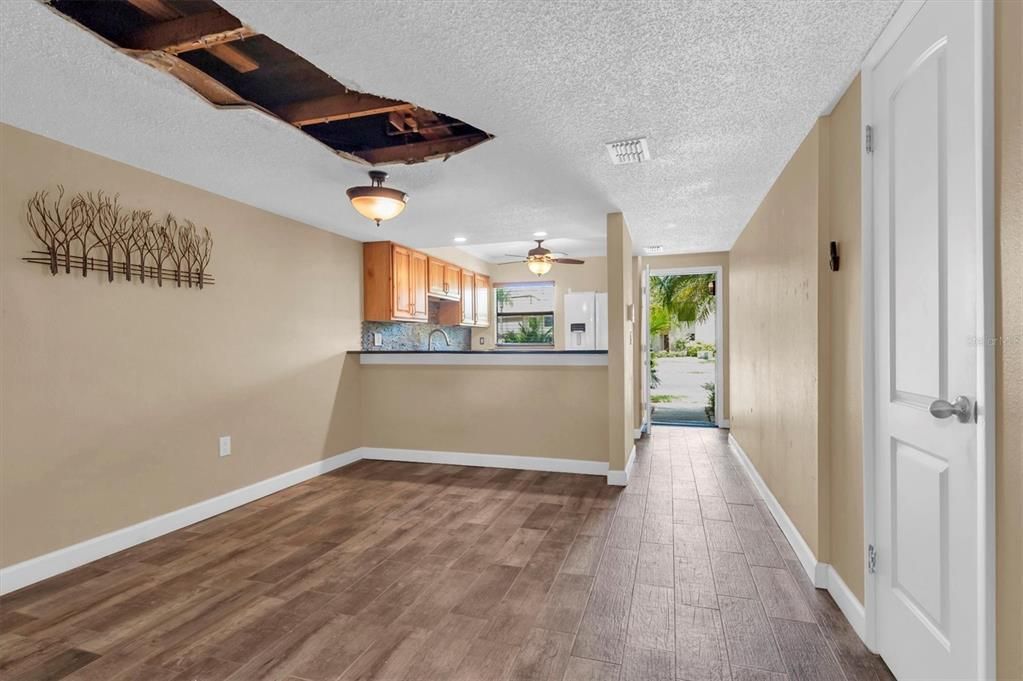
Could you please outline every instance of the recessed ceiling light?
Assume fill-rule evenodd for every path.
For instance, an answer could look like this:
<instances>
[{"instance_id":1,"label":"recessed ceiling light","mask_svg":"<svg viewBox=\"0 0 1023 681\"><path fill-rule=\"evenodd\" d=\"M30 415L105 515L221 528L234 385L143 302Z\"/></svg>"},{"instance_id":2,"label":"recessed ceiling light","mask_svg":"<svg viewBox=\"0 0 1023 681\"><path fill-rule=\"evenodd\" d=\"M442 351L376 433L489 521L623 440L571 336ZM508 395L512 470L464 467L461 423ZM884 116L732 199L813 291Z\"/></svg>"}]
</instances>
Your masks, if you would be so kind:
<instances>
[{"instance_id":1,"label":"recessed ceiling light","mask_svg":"<svg viewBox=\"0 0 1023 681\"><path fill-rule=\"evenodd\" d=\"M544 231L538 231L533 233L533 236L539 238L546 237L548 233Z\"/></svg>"},{"instance_id":2,"label":"recessed ceiling light","mask_svg":"<svg viewBox=\"0 0 1023 681\"><path fill-rule=\"evenodd\" d=\"M468 238L460 236L458 237L454 237L453 241L456 243L464 243L468 240L466 239Z\"/></svg>"},{"instance_id":3,"label":"recessed ceiling light","mask_svg":"<svg viewBox=\"0 0 1023 681\"><path fill-rule=\"evenodd\" d=\"M647 246L643 249L646 254L654 254L663 252L664 248L662 245L655 245L651 246Z\"/></svg>"}]
</instances>

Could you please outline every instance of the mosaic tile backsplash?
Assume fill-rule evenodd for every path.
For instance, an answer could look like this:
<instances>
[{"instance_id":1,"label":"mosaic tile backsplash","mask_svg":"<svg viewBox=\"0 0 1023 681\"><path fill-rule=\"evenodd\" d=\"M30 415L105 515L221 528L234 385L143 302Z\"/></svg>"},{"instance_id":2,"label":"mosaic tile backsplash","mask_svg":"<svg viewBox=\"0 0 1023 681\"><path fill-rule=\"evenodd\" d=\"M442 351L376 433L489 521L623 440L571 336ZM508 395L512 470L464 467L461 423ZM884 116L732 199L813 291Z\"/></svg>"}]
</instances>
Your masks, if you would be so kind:
<instances>
[{"instance_id":1,"label":"mosaic tile backsplash","mask_svg":"<svg viewBox=\"0 0 1023 681\"><path fill-rule=\"evenodd\" d=\"M467 327L453 326L443 326L432 322L437 316L436 304L431 300L429 316L431 323L379 322L362 321L362 350L366 352L391 351L428 351L429 334L437 328L445 331L450 341L450 346L445 346L443 338L438 334L434 340L434 349L466 351L471 350L471 329ZM373 346L373 333L380 333L384 343L380 346Z\"/></svg>"}]
</instances>

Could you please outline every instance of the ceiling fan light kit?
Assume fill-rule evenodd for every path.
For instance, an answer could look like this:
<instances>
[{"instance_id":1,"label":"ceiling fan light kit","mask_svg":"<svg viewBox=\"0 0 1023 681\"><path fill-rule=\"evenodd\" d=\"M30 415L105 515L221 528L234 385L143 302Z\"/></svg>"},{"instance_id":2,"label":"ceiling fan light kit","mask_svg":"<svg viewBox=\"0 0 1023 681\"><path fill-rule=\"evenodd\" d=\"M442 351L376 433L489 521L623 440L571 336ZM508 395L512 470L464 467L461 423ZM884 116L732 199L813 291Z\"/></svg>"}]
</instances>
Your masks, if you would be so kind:
<instances>
[{"instance_id":1,"label":"ceiling fan light kit","mask_svg":"<svg viewBox=\"0 0 1023 681\"><path fill-rule=\"evenodd\" d=\"M554 257L551 251L543 246L543 239L536 239L537 246L529 251L525 256L509 255L509 257L520 257L525 258L521 262L525 263L530 272L540 277L548 273L552 268L555 263L562 264L584 264L584 261L576 259L564 257Z\"/></svg>"},{"instance_id":2,"label":"ceiling fan light kit","mask_svg":"<svg viewBox=\"0 0 1023 681\"><path fill-rule=\"evenodd\" d=\"M529 256L526 262L528 270L540 277L552 270L553 264L549 257L539 256Z\"/></svg>"},{"instance_id":3,"label":"ceiling fan light kit","mask_svg":"<svg viewBox=\"0 0 1023 681\"><path fill-rule=\"evenodd\" d=\"M384 187L383 183L387 176L386 172L373 170L369 172L371 180L371 186L357 186L348 189L346 193L356 211L365 217L373 221L379 226L381 221L392 219L403 212L408 198L404 192L396 189Z\"/></svg>"}]
</instances>

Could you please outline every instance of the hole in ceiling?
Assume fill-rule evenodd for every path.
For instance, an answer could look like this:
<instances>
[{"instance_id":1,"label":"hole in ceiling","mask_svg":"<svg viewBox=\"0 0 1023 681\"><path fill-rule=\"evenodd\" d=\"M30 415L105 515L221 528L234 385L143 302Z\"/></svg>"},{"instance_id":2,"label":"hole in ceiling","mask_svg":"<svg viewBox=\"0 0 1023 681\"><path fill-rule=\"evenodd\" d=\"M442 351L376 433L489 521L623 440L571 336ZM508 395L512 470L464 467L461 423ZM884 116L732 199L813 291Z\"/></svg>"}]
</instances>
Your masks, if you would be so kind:
<instances>
[{"instance_id":1,"label":"hole in ceiling","mask_svg":"<svg viewBox=\"0 0 1023 681\"><path fill-rule=\"evenodd\" d=\"M221 108L253 107L297 127L345 158L369 165L407 164L448 157L491 139L491 135L459 119L406 102L351 90L290 49L246 26L211 0L50 0L51 8L128 54L182 81L212 104Z\"/></svg>"}]
</instances>

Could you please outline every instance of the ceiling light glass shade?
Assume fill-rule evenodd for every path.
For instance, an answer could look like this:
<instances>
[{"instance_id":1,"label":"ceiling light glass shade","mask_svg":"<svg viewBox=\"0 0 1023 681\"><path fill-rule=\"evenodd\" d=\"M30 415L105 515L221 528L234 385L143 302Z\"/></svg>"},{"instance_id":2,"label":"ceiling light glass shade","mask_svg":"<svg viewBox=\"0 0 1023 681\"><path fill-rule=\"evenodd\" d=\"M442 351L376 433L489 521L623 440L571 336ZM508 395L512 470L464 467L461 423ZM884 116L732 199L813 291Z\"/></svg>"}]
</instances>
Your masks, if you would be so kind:
<instances>
[{"instance_id":1,"label":"ceiling light glass shade","mask_svg":"<svg viewBox=\"0 0 1023 681\"><path fill-rule=\"evenodd\" d=\"M538 276L542 276L550 271L553 265L551 261L545 258L537 258L535 259L531 258L527 260L527 267L530 271Z\"/></svg>"},{"instance_id":2,"label":"ceiling light glass shade","mask_svg":"<svg viewBox=\"0 0 1023 681\"><path fill-rule=\"evenodd\" d=\"M397 216L404 210L407 200L407 195L402 191L381 186L388 175L381 171L370 171L372 186L359 186L348 189L346 193L356 211L365 217L374 221L379 225L381 221L391 219Z\"/></svg>"}]
</instances>

